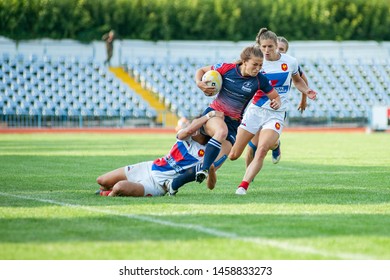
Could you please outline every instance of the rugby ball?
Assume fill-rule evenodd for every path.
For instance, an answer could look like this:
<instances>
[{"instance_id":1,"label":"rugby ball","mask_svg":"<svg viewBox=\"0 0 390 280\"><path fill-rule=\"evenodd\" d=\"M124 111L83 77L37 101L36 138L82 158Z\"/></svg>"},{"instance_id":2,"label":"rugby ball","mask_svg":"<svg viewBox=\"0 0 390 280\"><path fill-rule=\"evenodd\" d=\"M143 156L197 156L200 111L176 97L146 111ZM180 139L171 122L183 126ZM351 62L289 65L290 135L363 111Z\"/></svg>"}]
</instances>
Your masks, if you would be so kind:
<instances>
[{"instance_id":1,"label":"rugby ball","mask_svg":"<svg viewBox=\"0 0 390 280\"><path fill-rule=\"evenodd\" d=\"M223 82L221 74L218 71L214 70L209 70L203 75L202 80L204 82L209 86L214 86L215 88L215 90L213 94L207 96L214 96L219 93L222 87L222 82Z\"/></svg>"}]
</instances>

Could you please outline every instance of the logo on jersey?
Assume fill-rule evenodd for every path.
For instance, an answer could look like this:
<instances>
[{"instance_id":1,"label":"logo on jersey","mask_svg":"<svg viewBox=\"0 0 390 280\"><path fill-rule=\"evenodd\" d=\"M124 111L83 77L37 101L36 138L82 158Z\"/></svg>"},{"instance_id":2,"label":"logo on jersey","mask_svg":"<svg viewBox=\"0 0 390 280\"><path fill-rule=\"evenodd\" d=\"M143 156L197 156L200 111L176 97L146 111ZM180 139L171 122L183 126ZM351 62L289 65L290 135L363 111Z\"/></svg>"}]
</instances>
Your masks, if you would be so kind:
<instances>
[{"instance_id":1,"label":"logo on jersey","mask_svg":"<svg viewBox=\"0 0 390 280\"><path fill-rule=\"evenodd\" d=\"M198 152L198 156L201 157L203 157L205 153L206 152L202 149L201 148Z\"/></svg>"},{"instance_id":2,"label":"logo on jersey","mask_svg":"<svg viewBox=\"0 0 390 280\"><path fill-rule=\"evenodd\" d=\"M280 130L281 125L279 124L281 123L276 122L275 124L275 128L278 130Z\"/></svg>"},{"instance_id":3,"label":"logo on jersey","mask_svg":"<svg viewBox=\"0 0 390 280\"><path fill-rule=\"evenodd\" d=\"M247 82L244 83L242 87L242 90L246 92L251 92L252 90L252 82L247 81Z\"/></svg>"},{"instance_id":4,"label":"logo on jersey","mask_svg":"<svg viewBox=\"0 0 390 280\"><path fill-rule=\"evenodd\" d=\"M284 62L281 66L281 68L283 71L287 71L288 69L288 65L285 63Z\"/></svg>"}]
</instances>

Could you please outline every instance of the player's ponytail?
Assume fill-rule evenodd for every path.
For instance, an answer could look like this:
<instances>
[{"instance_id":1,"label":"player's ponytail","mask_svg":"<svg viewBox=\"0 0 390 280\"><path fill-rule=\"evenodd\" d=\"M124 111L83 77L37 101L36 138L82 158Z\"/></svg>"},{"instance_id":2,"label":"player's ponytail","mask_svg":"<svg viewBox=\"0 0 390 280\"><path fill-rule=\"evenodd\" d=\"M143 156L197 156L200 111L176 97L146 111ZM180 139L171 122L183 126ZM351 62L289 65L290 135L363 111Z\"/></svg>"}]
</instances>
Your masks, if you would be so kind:
<instances>
[{"instance_id":1,"label":"player's ponytail","mask_svg":"<svg viewBox=\"0 0 390 280\"><path fill-rule=\"evenodd\" d=\"M277 35L273 32L269 30L268 29L263 27L263 28L260 29L256 37L256 43L259 45L261 45L261 41L264 40L270 39L274 41L277 46Z\"/></svg>"}]
</instances>

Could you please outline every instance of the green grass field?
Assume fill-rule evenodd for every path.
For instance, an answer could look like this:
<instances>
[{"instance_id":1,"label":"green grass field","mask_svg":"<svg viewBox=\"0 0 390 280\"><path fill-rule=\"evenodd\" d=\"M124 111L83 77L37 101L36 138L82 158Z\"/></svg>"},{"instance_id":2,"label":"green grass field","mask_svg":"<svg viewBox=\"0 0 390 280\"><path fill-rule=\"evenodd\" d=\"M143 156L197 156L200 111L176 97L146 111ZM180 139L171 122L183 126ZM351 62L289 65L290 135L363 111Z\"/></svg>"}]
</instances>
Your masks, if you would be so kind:
<instances>
[{"instance_id":1,"label":"green grass field","mask_svg":"<svg viewBox=\"0 0 390 280\"><path fill-rule=\"evenodd\" d=\"M282 161L277 165L273 165L268 155L263 169L252 184L246 196L236 196L234 192L244 173L244 160L229 161L219 170L217 187L212 191L207 190L205 184L192 183L181 189L176 197L137 198L123 197L108 198L95 195L97 176L113 169L132 163L154 159L166 154L174 140L174 134L24 134L0 134L0 259L5 260L111 259L166 260L233 260L262 259L271 260L364 259L390 259L390 134L297 133L287 132L282 135Z\"/></svg>"}]
</instances>

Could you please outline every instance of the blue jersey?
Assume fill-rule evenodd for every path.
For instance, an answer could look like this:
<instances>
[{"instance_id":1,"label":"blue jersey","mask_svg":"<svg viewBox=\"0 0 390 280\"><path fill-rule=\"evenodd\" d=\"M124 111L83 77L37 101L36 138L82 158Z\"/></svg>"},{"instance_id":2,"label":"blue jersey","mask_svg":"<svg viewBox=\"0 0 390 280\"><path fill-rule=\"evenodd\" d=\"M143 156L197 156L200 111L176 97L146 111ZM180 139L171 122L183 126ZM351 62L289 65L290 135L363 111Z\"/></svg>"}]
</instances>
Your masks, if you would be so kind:
<instances>
[{"instance_id":1,"label":"blue jersey","mask_svg":"<svg viewBox=\"0 0 390 280\"><path fill-rule=\"evenodd\" d=\"M212 69L218 71L222 76L223 81L222 88L214 101L209 106L215 110L220 111L231 118L241 120L244 111L247 105L256 93L260 91L266 94L272 91L273 88L270 84L269 80L261 73L254 77L250 76L242 76L238 65L234 63L223 63L212 66Z\"/></svg>"},{"instance_id":2,"label":"blue jersey","mask_svg":"<svg viewBox=\"0 0 390 280\"><path fill-rule=\"evenodd\" d=\"M168 174L180 174L189 168L203 161L205 150L205 146L195 141L190 137L184 140L179 140L174 144L169 153L165 156L161 158L156 159L153 163L152 167L152 171L156 171L161 172Z\"/></svg>"}]
</instances>

